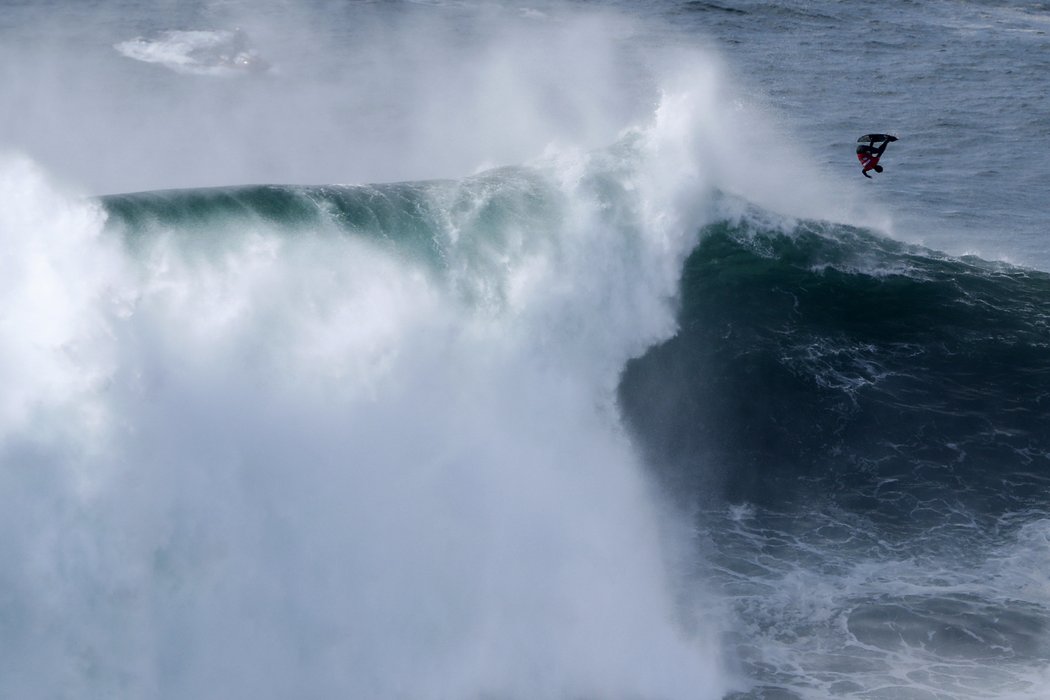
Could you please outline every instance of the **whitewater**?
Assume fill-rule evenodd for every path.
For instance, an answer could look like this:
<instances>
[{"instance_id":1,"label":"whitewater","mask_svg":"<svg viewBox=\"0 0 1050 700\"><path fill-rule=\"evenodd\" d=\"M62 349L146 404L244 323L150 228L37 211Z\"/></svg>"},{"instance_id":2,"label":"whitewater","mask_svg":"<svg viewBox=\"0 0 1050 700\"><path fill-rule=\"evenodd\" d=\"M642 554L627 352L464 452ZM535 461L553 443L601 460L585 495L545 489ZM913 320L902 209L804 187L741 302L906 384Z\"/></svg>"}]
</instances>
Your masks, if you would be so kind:
<instances>
[{"instance_id":1,"label":"whitewater","mask_svg":"<svg viewBox=\"0 0 1050 700\"><path fill-rule=\"evenodd\" d=\"M117 2L13 5L0 26L0 239L0 378L0 697L105 698L1042 698L1050 687L1050 516L1046 400L1050 393L1050 289L1038 204L1006 239L989 234L1002 200L985 175L957 189L916 184L925 137L902 133L876 183L858 178L849 138L882 125L836 110L821 130L800 128L830 87L807 91L804 76L777 85L769 55L788 56L785 30L839 29L850 10L744 3L273 3L209 2L153 7ZM977 18L1040 43L1045 11L1007 4L969 16L893 5L894 22L979 29ZM900 107L896 129L916 117L912 98L885 91L882 100ZM1009 180L1010 186L1033 176L1020 148ZM862 68L842 61L841 81Z\"/></svg>"}]
</instances>

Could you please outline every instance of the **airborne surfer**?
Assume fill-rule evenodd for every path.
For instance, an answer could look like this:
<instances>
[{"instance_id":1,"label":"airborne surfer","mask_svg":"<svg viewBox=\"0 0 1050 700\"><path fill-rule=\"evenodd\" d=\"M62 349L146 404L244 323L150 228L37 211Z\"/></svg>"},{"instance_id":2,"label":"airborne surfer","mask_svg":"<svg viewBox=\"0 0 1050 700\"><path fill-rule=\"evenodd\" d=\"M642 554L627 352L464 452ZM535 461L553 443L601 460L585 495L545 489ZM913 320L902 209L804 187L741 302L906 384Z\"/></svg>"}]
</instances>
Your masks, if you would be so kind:
<instances>
[{"instance_id":1,"label":"airborne surfer","mask_svg":"<svg viewBox=\"0 0 1050 700\"><path fill-rule=\"evenodd\" d=\"M871 180L868 170L874 170L878 173L883 173L883 168L878 162L889 143L897 140L896 136L881 134L869 134L859 138L856 153L862 167L862 174ZM882 145L876 146L877 142Z\"/></svg>"}]
</instances>

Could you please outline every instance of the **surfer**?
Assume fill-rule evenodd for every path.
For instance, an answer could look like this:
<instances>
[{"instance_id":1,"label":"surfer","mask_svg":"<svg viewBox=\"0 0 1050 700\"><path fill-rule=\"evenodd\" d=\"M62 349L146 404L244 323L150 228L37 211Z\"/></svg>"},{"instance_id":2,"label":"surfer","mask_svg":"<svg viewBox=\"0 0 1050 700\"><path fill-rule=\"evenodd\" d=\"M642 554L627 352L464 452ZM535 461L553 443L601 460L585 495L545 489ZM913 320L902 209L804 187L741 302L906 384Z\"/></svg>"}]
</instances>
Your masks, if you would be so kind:
<instances>
[{"instance_id":1,"label":"surfer","mask_svg":"<svg viewBox=\"0 0 1050 700\"><path fill-rule=\"evenodd\" d=\"M874 170L878 173L883 173L883 167L878 163L889 142L896 141L898 137L882 134L870 134L860 137L856 152L862 167L862 174L871 180L868 170ZM874 144L882 142L878 147Z\"/></svg>"}]
</instances>

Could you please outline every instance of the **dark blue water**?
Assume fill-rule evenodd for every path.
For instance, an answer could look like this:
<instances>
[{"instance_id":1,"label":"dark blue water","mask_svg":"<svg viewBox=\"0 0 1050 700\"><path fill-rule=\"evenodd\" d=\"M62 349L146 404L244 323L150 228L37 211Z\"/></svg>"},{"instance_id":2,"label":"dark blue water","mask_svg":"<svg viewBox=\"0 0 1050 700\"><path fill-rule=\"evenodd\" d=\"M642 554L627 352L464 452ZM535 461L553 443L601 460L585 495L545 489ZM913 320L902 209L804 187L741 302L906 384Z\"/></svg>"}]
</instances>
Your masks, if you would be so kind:
<instances>
[{"instance_id":1,"label":"dark blue water","mask_svg":"<svg viewBox=\"0 0 1050 700\"><path fill-rule=\"evenodd\" d=\"M749 672L774 688L791 688L783 697L831 697L867 693L875 685L922 697L956 697L967 692L1041 692L1041 681L1019 680L1042 664L1049 648L1044 579L1017 560L1031 556L1044 563L1050 458L1046 405L1050 392L1050 367L1047 363L1049 276L980 260L946 258L853 229L804 224L787 233L721 224L712 226L685 266L680 330L674 338L627 365L620 388L622 406L656 471L704 531L716 581L755 635L738 640ZM1005 556L1026 528L1038 533L1035 547Z\"/></svg>"}]
</instances>

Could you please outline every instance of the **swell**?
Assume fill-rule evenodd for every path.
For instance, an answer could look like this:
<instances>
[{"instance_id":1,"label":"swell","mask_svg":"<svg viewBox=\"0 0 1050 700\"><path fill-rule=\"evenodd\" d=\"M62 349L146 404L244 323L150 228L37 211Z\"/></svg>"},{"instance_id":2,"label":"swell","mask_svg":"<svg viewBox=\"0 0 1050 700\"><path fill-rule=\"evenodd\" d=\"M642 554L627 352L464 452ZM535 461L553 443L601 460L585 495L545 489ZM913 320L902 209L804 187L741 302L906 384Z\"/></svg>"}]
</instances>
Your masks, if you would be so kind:
<instances>
[{"instance_id":1,"label":"swell","mask_svg":"<svg viewBox=\"0 0 1050 700\"><path fill-rule=\"evenodd\" d=\"M618 393L624 415L650 460L677 492L698 500L705 492L733 500L782 505L814 493L835 499L840 506L922 526L958 503L988 515L1042 504L1050 477L1050 422L1046 411L1050 395L1050 275L972 258L951 258L845 226L803 222L785 229L749 221L722 221L706 228L683 273L678 334L627 365Z\"/></svg>"},{"instance_id":2,"label":"swell","mask_svg":"<svg viewBox=\"0 0 1050 700\"><path fill-rule=\"evenodd\" d=\"M849 227L806 221L784 228L754 217L707 225L682 271L678 334L626 365L618 392L622 411L644 452L675 488L695 499L711 491L730 499L770 504L814 491L832 495L845 506L895 517L906 511L920 524L931 503L947 497L992 513L1035 505L1050 480L1050 425L1045 408L1050 398L1050 275L972 258L952 258ZM507 289L497 281L514 248L515 229L535 238L552 229L564 206L563 195L538 171L522 167L498 169L459 181L435 181L356 186L251 186L135 193L102 197L110 224L133 243L163 229L189 238L263 226L286 235L323 230L370 238L451 277L474 301L505 297ZM588 188L613 203L619 194L598 178ZM517 241L517 255L527 255L533 242Z\"/></svg>"},{"instance_id":3,"label":"swell","mask_svg":"<svg viewBox=\"0 0 1050 700\"><path fill-rule=\"evenodd\" d=\"M849 227L806 220L786 228L753 217L708 224L682 270L678 334L626 365L619 388L621 410L640 447L674 489L695 500L710 492L731 500L775 504L814 492L832 496L843 506L896 518L904 511L917 524L944 514L930 504L948 499L991 514L1039 504L1050 480L1050 425L1045 408L1050 398L1050 275L973 258L952 258ZM433 181L354 186L250 186L135 193L102 197L110 224L134 244L163 229L187 238L262 227L288 235L329 230L341 235L365 236L450 277L467 297L489 301L507 296L506 285L497 282L510 254L527 255L538 242L510 244L518 229L535 239L552 230L565 205L562 194L539 171L521 167L498 169L458 181ZM588 189L610 204L620 195L599 178Z\"/></svg>"}]
</instances>

